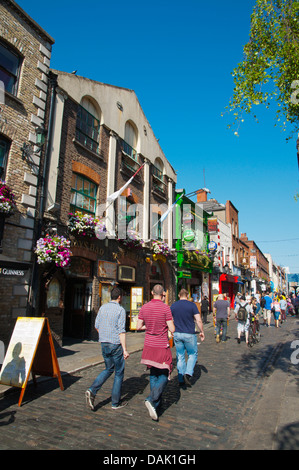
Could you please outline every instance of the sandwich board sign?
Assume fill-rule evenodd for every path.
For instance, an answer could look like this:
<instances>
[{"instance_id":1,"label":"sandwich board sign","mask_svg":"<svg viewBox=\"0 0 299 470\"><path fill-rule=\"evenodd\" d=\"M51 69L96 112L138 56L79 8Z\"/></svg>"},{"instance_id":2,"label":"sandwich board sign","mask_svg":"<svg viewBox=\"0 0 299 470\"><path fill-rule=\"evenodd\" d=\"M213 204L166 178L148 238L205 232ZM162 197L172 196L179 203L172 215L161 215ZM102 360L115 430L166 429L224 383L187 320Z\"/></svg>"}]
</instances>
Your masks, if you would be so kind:
<instances>
[{"instance_id":1,"label":"sandwich board sign","mask_svg":"<svg viewBox=\"0 0 299 470\"><path fill-rule=\"evenodd\" d=\"M0 383L5 385L17 387L21 388L21 392L18 405L21 406L22 401L30 374L31 373L35 386L36 384L36 375L53 377L57 377L61 390L64 390L58 363L48 319L36 317L18 317L15 326L2 366L0 373Z\"/></svg>"}]
</instances>

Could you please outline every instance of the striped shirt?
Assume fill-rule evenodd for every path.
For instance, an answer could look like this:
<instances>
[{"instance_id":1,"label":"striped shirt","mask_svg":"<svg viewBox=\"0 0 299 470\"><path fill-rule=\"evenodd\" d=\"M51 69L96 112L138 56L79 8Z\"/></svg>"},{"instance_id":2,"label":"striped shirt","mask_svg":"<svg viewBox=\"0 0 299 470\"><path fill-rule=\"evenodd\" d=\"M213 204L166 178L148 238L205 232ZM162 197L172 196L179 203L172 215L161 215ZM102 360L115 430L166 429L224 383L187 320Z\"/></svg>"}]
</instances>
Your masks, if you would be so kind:
<instances>
[{"instance_id":1,"label":"striped shirt","mask_svg":"<svg viewBox=\"0 0 299 470\"><path fill-rule=\"evenodd\" d=\"M95 327L99 332L99 342L105 342L115 344L120 344L119 334L126 332L125 328L126 320L126 313L124 308L115 301L111 301L106 304L102 305L99 310L95 322Z\"/></svg>"},{"instance_id":2,"label":"striped shirt","mask_svg":"<svg viewBox=\"0 0 299 470\"><path fill-rule=\"evenodd\" d=\"M152 299L151 301L144 305L142 307L139 313L138 319L143 320L146 327L146 332L144 345L156 348L165 348L169 347L168 336L168 327L166 322L172 320L172 314L169 306L165 304L160 300L156 299Z\"/></svg>"}]
</instances>

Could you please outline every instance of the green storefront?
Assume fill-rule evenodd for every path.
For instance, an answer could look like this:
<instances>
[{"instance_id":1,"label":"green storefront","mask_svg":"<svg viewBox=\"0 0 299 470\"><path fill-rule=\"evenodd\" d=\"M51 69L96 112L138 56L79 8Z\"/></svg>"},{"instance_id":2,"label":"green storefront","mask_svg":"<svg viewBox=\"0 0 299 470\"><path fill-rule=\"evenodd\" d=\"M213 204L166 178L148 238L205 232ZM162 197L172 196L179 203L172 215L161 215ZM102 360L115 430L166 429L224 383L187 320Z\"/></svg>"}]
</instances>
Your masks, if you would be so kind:
<instances>
[{"instance_id":1,"label":"green storefront","mask_svg":"<svg viewBox=\"0 0 299 470\"><path fill-rule=\"evenodd\" d=\"M181 196L176 205L175 214L175 231L177 258L177 293L183 288L187 289L190 297L196 302L200 301L202 296L206 296L210 300L210 274L212 271L212 266L213 262L210 258L208 250L209 236L207 229L208 214L197 204L185 195L185 190L177 192L176 200Z\"/></svg>"}]
</instances>

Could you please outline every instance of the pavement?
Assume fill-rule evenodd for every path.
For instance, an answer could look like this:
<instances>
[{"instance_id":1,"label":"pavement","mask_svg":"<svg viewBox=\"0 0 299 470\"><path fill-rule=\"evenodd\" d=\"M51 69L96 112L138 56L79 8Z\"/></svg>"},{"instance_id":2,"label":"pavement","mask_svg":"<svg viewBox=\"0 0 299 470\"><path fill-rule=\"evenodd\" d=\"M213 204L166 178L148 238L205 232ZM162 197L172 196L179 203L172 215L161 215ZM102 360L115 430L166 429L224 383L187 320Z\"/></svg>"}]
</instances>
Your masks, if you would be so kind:
<instances>
[{"instance_id":1,"label":"pavement","mask_svg":"<svg viewBox=\"0 0 299 470\"><path fill-rule=\"evenodd\" d=\"M266 450L287 449L299 449L299 336L298 332L299 318L291 317L280 329L262 327L262 341L251 349L244 344L237 345L235 336L236 327L231 314L228 342L216 346L212 320L205 327L206 342L199 344L199 370L196 384L192 388L193 398L192 402L198 411L201 420L206 423L205 434L208 444L201 438L206 448L212 448L211 439L216 439L209 429L210 427L219 434L216 449ZM57 347L56 352L63 381L70 377L96 377L96 372L92 368L104 362L102 357L99 343L94 341L78 341L66 338L62 347ZM126 368L131 377L139 373L141 352L143 348L145 332L127 332L127 348L130 354ZM185 401L183 396L179 402L170 397L178 416L184 417L192 403ZM0 398L4 400L13 392L21 393L16 389L0 385ZM246 394L246 402L243 406L239 396L241 386ZM225 430L228 419L234 423L234 429ZM57 379L40 377L38 381L53 381ZM167 412L165 412L164 426L167 430ZM219 400L219 410L212 405ZM196 440L190 442L191 450L193 445L198 445ZM201 408L204 396L206 409ZM199 385L198 394L195 396L197 383ZM237 378L235 384L231 381L231 377ZM219 362L219 358L224 359L223 366ZM183 430L180 443L184 443ZM235 416L234 405L239 411ZM188 424L192 419L192 409ZM182 409L177 408L180 401ZM171 415L169 423L175 418ZM220 384L223 380L223 390ZM224 382L226 376L228 384ZM231 401L233 405L226 405ZM29 382L27 389L31 387ZM173 353L175 358L175 347Z\"/></svg>"}]
</instances>

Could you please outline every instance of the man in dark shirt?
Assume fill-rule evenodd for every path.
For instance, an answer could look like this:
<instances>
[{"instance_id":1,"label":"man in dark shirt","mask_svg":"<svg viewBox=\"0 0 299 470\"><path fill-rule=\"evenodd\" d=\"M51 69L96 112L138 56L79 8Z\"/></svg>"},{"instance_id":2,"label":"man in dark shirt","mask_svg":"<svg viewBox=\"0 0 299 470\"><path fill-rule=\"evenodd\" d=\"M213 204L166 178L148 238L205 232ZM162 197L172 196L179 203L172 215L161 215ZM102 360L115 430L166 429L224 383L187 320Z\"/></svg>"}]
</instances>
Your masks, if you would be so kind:
<instances>
[{"instance_id":1,"label":"man in dark shirt","mask_svg":"<svg viewBox=\"0 0 299 470\"><path fill-rule=\"evenodd\" d=\"M230 311L230 306L229 302L223 299L223 295L219 294L217 301L214 304L214 309L213 307L214 314L216 317L216 342L219 343L220 341L220 334L221 326L223 327L222 336L222 342L226 341L227 326L227 322L229 317Z\"/></svg>"},{"instance_id":2,"label":"man in dark shirt","mask_svg":"<svg viewBox=\"0 0 299 470\"><path fill-rule=\"evenodd\" d=\"M203 324L198 310L195 304L188 300L188 291L182 288L179 294L179 301L175 302L171 307L171 310L175 326L174 341L176 347L177 361L178 377L180 386L186 385L190 387L192 386L190 379L193 375L194 369L197 359L198 354L197 347L197 338L195 328L195 321L200 331L200 336L203 342L204 339ZM187 352L188 357L187 364L185 357L185 352Z\"/></svg>"},{"instance_id":3,"label":"man in dark shirt","mask_svg":"<svg viewBox=\"0 0 299 470\"><path fill-rule=\"evenodd\" d=\"M207 317L209 310L209 302L207 296L205 296L202 301L201 304L201 317L202 319L204 324L207 323Z\"/></svg>"}]
</instances>

